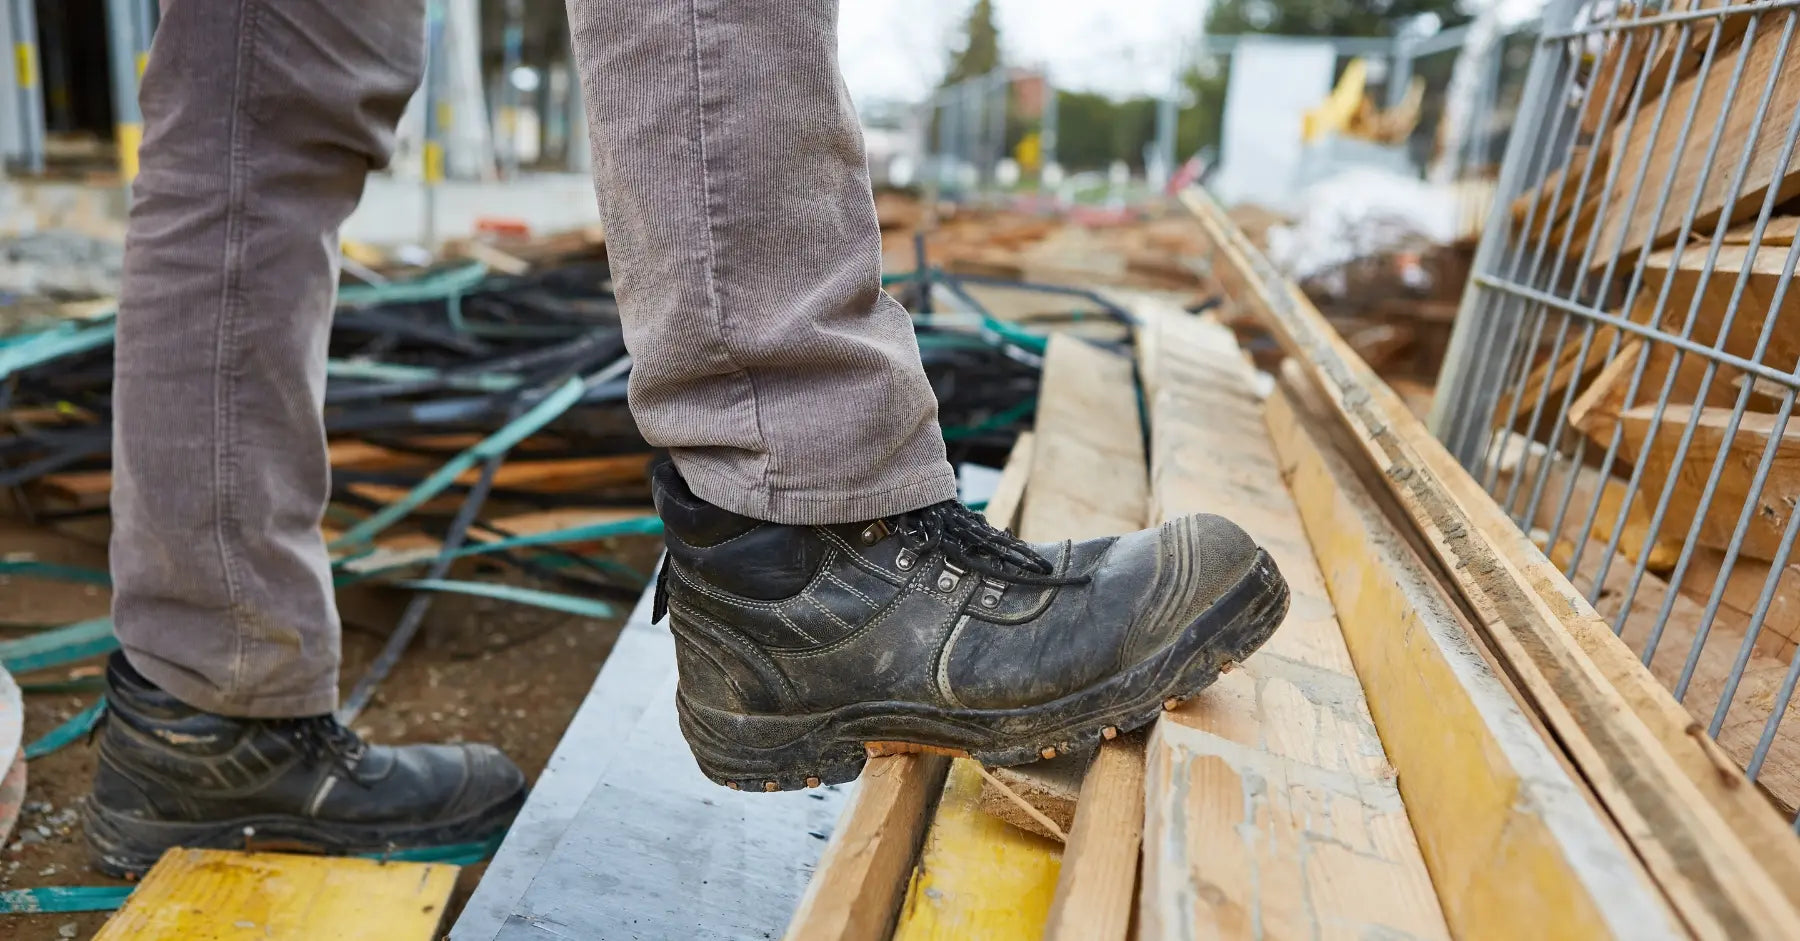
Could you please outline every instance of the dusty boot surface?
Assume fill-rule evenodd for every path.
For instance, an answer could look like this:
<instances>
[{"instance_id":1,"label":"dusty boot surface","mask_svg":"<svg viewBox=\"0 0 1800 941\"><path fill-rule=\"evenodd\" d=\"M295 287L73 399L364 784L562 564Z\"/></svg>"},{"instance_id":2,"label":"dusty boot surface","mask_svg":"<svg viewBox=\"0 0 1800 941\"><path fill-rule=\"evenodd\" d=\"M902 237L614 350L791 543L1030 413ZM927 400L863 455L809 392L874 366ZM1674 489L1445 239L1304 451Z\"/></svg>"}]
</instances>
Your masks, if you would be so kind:
<instances>
[{"instance_id":1,"label":"dusty boot surface","mask_svg":"<svg viewBox=\"0 0 1800 941\"><path fill-rule=\"evenodd\" d=\"M1288 609L1288 588L1269 556L1240 528L1218 516L1194 515L1127 536L1030 545L988 526L979 515L954 502L867 523L806 527L759 522L709 505L689 491L671 464L653 478L668 551L658 587L658 618L666 611L676 641L680 724L703 772L717 783L740 789L776 791L854 780L870 753L931 749L1004 766L1052 756L1145 725L1162 710L1210 685L1225 666L1245 659L1273 633Z\"/></svg>"},{"instance_id":2,"label":"dusty boot surface","mask_svg":"<svg viewBox=\"0 0 1800 941\"><path fill-rule=\"evenodd\" d=\"M498 750L486 745L371 746L329 716L274 720L232 718L194 710L148 682L116 653L107 668L107 713L99 737L99 759L93 789L84 807L84 826L94 868L114 876L142 874L171 846L364 854L489 841L503 834L524 801L525 779L517 767Z\"/></svg>"}]
</instances>

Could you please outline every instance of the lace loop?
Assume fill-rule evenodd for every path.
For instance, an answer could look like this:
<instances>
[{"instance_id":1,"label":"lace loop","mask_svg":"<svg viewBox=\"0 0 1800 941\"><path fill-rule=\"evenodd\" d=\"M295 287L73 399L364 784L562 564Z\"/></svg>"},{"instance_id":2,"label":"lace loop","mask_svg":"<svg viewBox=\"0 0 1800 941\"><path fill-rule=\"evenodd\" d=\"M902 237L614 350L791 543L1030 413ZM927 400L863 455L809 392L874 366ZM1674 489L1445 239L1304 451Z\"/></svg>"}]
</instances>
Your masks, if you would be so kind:
<instances>
[{"instance_id":1,"label":"lace loop","mask_svg":"<svg viewBox=\"0 0 1800 941\"><path fill-rule=\"evenodd\" d=\"M906 547L918 555L940 548L948 559L980 574L1018 584L1052 586L1080 584L1090 581L1087 576L1057 576L1055 566L1024 541L989 524L985 518L956 501L947 501L900 515L896 529Z\"/></svg>"}]
</instances>

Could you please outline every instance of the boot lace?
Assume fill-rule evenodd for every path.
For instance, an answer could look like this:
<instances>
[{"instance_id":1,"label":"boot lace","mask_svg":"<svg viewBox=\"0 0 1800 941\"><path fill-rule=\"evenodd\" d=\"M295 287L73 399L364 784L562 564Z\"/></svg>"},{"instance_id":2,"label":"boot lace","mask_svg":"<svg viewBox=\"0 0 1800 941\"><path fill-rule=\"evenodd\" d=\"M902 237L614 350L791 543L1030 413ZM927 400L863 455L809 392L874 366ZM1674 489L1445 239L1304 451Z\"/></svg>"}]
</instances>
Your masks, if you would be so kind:
<instances>
[{"instance_id":1,"label":"boot lace","mask_svg":"<svg viewBox=\"0 0 1800 941\"><path fill-rule=\"evenodd\" d=\"M921 555L940 548L947 558L971 571L1017 584L1052 586L1083 584L1090 580L1086 575L1055 575L1055 566L1030 546L1007 531L995 528L982 516L954 499L900 515L896 530L909 550Z\"/></svg>"},{"instance_id":2,"label":"boot lace","mask_svg":"<svg viewBox=\"0 0 1800 941\"><path fill-rule=\"evenodd\" d=\"M360 736L340 723L331 714L296 719L278 720L270 723L271 727L295 743L307 757L315 761L334 760L348 769L353 767L366 752L367 746Z\"/></svg>"}]
</instances>

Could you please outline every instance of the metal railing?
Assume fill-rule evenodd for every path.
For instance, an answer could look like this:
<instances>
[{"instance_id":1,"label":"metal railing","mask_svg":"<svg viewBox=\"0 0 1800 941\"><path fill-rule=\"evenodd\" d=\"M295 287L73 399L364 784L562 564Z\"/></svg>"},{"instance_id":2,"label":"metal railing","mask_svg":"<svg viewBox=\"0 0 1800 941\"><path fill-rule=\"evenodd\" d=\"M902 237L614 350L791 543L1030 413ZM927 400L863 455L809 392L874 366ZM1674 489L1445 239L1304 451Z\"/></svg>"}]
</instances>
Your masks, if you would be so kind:
<instances>
[{"instance_id":1,"label":"metal railing","mask_svg":"<svg viewBox=\"0 0 1800 941\"><path fill-rule=\"evenodd\" d=\"M1800 675L1800 565L1790 565L1800 526L1800 428L1787 430L1800 386L1800 319L1790 289L1800 249L1796 141L1800 133L1800 0L1674 0L1618 6L1552 0L1546 16L1434 406L1433 428L1459 460L1564 571L1654 673L1778 806L1791 814L1800 804L1800 718L1785 723Z\"/></svg>"}]
</instances>

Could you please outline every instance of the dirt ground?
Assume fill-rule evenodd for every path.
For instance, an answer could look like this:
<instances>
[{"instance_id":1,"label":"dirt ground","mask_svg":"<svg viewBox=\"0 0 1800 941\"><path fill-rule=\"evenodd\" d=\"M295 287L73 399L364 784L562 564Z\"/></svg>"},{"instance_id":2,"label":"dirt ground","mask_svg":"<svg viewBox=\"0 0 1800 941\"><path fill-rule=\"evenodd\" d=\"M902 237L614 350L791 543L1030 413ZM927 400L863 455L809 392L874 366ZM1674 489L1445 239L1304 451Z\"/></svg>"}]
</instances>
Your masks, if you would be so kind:
<instances>
[{"instance_id":1,"label":"dirt ground","mask_svg":"<svg viewBox=\"0 0 1800 941\"><path fill-rule=\"evenodd\" d=\"M617 619L593 620L491 600L450 596L437 599L419 637L354 726L377 743L485 741L500 745L535 781L610 650L629 610L622 604ZM87 868L78 811L94 767L94 751L84 740L30 763L25 809L0 854L0 889L63 885L121 885ZM30 625L57 624L106 614L107 591L39 580L0 578L0 640L24 635ZM342 599L345 615L343 689L347 691L382 644L406 597L398 592L379 590ZM91 938L109 913L0 915L0 937L15 941L58 941ZM105 554L98 546L0 525L0 556L28 553L41 560L103 567ZM98 693L26 695L25 741L33 741L93 702ZM653 536L614 540L612 557L643 573L653 565L658 541ZM444 925L452 923L486 866L465 868ZM20 679L42 681L96 673L100 660Z\"/></svg>"}]
</instances>

